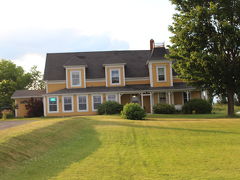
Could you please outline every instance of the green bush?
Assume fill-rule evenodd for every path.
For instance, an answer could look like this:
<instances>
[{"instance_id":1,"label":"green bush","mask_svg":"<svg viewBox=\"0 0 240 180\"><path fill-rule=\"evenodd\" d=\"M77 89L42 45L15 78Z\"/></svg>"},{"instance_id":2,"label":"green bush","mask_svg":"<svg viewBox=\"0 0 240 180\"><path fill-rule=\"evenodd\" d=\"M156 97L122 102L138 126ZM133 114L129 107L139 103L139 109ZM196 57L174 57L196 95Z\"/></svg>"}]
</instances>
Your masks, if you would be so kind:
<instances>
[{"instance_id":1,"label":"green bush","mask_svg":"<svg viewBox=\"0 0 240 180\"><path fill-rule=\"evenodd\" d=\"M182 110L183 113L186 114L194 114L192 113L199 114L206 114L211 113L212 109L212 105L207 101L202 99L193 99L183 105Z\"/></svg>"},{"instance_id":2,"label":"green bush","mask_svg":"<svg viewBox=\"0 0 240 180\"><path fill-rule=\"evenodd\" d=\"M137 120L141 120L145 118L146 117L146 113L144 109L137 103L128 103L130 104L126 104L123 108L123 111L121 112L121 116L126 119Z\"/></svg>"},{"instance_id":3,"label":"green bush","mask_svg":"<svg viewBox=\"0 0 240 180\"><path fill-rule=\"evenodd\" d=\"M111 101L107 101L102 104L98 106L98 114L102 115L103 114L120 114L121 110L122 112L123 107L124 106L120 104L117 102Z\"/></svg>"},{"instance_id":4,"label":"green bush","mask_svg":"<svg viewBox=\"0 0 240 180\"><path fill-rule=\"evenodd\" d=\"M156 114L174 114L175 112L176 111L174 106L173 105L165 104L157 104L153 106L153 112Z\"/></svg>"}]
</instances>

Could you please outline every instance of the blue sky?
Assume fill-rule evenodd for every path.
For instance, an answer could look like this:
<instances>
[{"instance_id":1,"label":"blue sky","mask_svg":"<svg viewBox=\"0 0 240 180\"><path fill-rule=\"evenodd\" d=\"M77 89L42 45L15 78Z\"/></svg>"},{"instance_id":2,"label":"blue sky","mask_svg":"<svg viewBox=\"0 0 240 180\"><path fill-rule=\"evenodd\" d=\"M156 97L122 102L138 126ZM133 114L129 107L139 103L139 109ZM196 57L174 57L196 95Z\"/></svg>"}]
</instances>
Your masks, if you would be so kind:
<instances>
[{"instance_id":1,"label":"blue sky","mask_svg":"<svg viewBox=\"0 0 240 180\"><path fill-rule=\"evenodd\" d=\"M152 37L156 42L164 42L169 45L169 36L172 36L168 31L168 27L172 22L172 16L174 12L174 8L168 0L123 0L119 1L113 0L51 0L7 0L9 1L0 0L0 20L1 24L0 33L0 58L13 60L16 64L23 66L25 70L29 70L32 65L37 65L42 72L44 68L46 53L57 52L74 52L104 50L149 49L149 41Z\"/></svg>"}]
</instances>

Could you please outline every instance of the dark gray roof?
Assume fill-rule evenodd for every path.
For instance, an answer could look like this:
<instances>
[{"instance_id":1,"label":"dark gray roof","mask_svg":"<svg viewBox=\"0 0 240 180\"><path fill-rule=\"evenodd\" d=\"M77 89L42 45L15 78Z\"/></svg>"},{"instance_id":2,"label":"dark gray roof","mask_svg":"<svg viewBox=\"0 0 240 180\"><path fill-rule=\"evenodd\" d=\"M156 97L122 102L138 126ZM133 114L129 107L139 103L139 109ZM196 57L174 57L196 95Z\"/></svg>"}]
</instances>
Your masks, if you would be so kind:
<instances>
[{"instance_id":1,"label":"dark gray roof","mask_svg":"<svg viewBox=\"0 0 240 180\"><path fill-rule=\"evenodd\" d=\"M149 60L166 60L166 59L165 55L169 53L169 50L163 47L158 47L154 48L151 52L151 54Z\"/></svg>"},{"instance_id":2,"label":"dark gray roof","mask_svg":"<svg viewBox=\"0 0 240 180\"><path fill-rule=\"evenodd\" d=\"M47 80L66 80L65 74L65 70L63 66L87 65L86 74L86 79L105 78L105 72L103 64L126 63L125 72L126 77L149 77L148 69L146 63L149 58L151 54L151 50L129 50L127 51L110 51L88 52L64 53L53 53L47 54L46 62L45 66L44 79ZM161 59L165 54L160 53L166 53L166 50L157 50L156 52L154 51L152 55L156 58ZM159 49L165 49L164 47ZM155 48L158 49L160 48Z\"/></svg>"},{"instance_id":3,"label":"dark gray roof","mask_svg":"<svg viewBox=\"0 0 240 180\"><path fill-rule=\"evenodd\" d=\"M173 86L171 87L150 87L150 85L127 85L123 87L94 87L80 88L68 89L64 89L49 93L47 94L65 94L83 93L106 92L127 92L146 91L155 91L160 90L158 91L165 90L182 90L182 89L186 90L195 89L194 87L190 86L189 86L185 83L173 83Z\"/></svg>"},{"instance_id":4,"label":"dark gray roof","mask_svg":"<svg viewBox=\"0 0 240 180\"><path fill-rule=\"evenodd\" d=\"M44 90L16 90L12 96L12 98L19 98L23 97L21 98L28 97L40 97L47 92Z\"/></svg>"}]
</instances>

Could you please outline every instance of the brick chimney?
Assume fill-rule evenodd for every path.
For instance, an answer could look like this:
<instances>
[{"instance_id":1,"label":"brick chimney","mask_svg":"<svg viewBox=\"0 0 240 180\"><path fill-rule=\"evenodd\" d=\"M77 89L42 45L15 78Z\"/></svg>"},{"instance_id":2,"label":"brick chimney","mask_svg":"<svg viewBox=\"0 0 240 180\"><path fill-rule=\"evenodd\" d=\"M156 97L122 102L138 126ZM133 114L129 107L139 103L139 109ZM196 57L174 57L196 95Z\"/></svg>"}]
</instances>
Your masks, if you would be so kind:
<instances>
[{"instance_id":1,"label":"brick chimney","mask_svg":"<svg viewBox=\"0 0 240 180\"><path fill-rule=\"evenodd\" d=\"M150 41L150 50L154 49L154 40L152 38Z\"/></svg>"}]
</instances>

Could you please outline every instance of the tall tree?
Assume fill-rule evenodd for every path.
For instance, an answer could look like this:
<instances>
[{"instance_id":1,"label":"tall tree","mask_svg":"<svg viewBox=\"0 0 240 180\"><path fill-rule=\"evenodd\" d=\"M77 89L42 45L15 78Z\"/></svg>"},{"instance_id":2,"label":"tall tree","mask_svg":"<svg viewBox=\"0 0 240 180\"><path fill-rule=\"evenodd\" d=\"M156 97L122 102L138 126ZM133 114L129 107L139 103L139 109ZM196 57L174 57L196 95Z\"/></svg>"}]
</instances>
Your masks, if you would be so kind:
<instances>
[{"instance_id":1,"label":"tall tree","mask_svg":"<svg viewBox=\"0 0 240 180\"><path fill-rule=\"evenodd\" d=\"M25 89L28 85L32 83L32 77L31 73L25 73L22 67L18 66L17 66L12 62L8 60L0 60L0 110L3 108L11 108L12 106L13 101L12 101L11 97L15 90L21 89Z\"/></svg>"},{"instance_id":2,"label":"tall tree","mask_svg":"<svg viewBox=\"0 0 240 180\"><path fill-rule=\"evenodd\" d=\"M177 12L173 17L174 22L168 29L174 34L171 38L172 46L170 46L170 58L177 60L174 66L180 77L188 81L195 86L206 89L219 95L227 96L228 100L228 115L232 116L234 113L234 95L237 91L240 85L240 0L235 0L171 0L172 4L174 4Z\"/></svg>"},{"instance_id":3,"label":"tall tree","mask_svg":"<svg viewBox=\"0 0 240 180\"><path fill-rule=\"evenodd\" d=\"M33 66L30 71L32 83L30 83L27 87L28 89L33 90L41 90L45 89L45 84L43 80L43 76L41 72L38 69L37 71L37 66Z\"/></svg>"}]
</instances>

